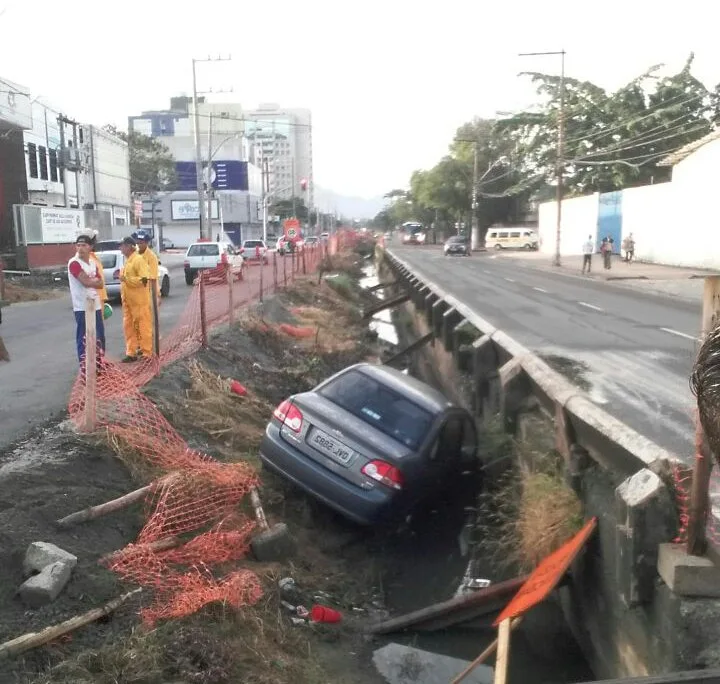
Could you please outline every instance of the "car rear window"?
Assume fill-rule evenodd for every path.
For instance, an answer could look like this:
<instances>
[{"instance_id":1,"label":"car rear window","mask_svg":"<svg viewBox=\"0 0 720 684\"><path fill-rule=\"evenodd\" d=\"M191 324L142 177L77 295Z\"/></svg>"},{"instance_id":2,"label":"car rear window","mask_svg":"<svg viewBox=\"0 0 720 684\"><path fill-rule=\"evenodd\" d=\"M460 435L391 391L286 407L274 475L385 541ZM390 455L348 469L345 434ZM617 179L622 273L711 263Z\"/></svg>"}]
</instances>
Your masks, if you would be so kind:
<instances>
[{"instance_id":1,"label":"car rear window","mask_svg":"<svg viewBox=\"0 0 720 684\"><path fill-rule=\"evenodd\" d=\"M114 268L117 260L117 255L105 253L101 253L97 255L100 262L104 270L105 269Z\"/></svg>"},{"instance_id":2,"label":"car rear window","mask_svg":"<svg viewBox=\"0 0 720 684\"><path fill-rule=\"evenodd\" d=\"M260 240L247 240L244 242L244 246L247 247L253 248L258 247L262 247L264 246L262 241Z\"/></svg>"},{"instance_id":3,"label":"car rear window","mask_svg":"<svg viewBox=\"0 0 720 684\"><path fill-rule=\"evenodd\" d=\"M331 401L361 420L404 445L413 449L419 448L430 428L433 417L430 413L398 393L360 371L349 371L333 381L320 391L321 396Z\"/></svg>"},{"instance_id":4,"label":"car rear window","mask_svg":"<svg viewBox=\"0 0 720 684\"><path fill-rule=\"evenodd\" d=\"M449 238L448 243L455 244L459 243L463 243L465 241L464 237L457 236Z\"/></svg>"},{"instance_id":5,"label":"car rear window","mask_svg":"<svg viewBox=\"0 0 720 684\"><path fill-rule=\"evenodd\" d=\"M191 245L186 256L200 257L205 256L215 256L219 255L219 249L218 244L210 243L208 244L199 244Z\"/></svg>"}]
</instances>

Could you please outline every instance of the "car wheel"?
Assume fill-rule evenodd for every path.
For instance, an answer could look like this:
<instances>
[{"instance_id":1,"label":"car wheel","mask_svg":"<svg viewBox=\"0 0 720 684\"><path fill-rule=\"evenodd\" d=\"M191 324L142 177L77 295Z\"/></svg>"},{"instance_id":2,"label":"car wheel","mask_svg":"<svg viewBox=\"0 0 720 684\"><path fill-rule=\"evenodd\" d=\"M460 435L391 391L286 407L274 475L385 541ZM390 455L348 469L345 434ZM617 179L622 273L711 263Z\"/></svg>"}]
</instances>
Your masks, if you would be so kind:
<instances>
[{"instance_id":1,"label":"car wheel","mask_svg":"<svg viewBox=\"0 0 720 684\"><path fill-rule=\"evenodd\" d=\"M193 285L194 279L194 274L191 272L186 271L185 274L185 280L186 284L190 286Z\"/></svg>"},{"instance_id":2,"label":"car wheel","mask_svg":"<svg viewBox=\"0 0 720 684\"><path fill-rule=\"evenodd\" d=\"M170 290L170 280L168 275L164 276L161 284L160 293L161 297L168 297Z\"/></svg>"},{"instance_id":3,"label":"car wheel","mask_svg":"<svg viewBox=\"0 0 720 684\"><path fill-rule=\"evenodd\" d=\"M530 244L525 244L524 247L524 249L529 251L530 249L531 251L532 247Z\"/></svg>"},{"instance_id":4,"label":"car wheel","mask_svg":"<svg viewBox=\"0 0 720 684\"><path fill-rule=\"evenodd\" d=\"M498 251L502 249L502 245L498 244L495 244L494 249Z\"/></svg>"}]
</instances>

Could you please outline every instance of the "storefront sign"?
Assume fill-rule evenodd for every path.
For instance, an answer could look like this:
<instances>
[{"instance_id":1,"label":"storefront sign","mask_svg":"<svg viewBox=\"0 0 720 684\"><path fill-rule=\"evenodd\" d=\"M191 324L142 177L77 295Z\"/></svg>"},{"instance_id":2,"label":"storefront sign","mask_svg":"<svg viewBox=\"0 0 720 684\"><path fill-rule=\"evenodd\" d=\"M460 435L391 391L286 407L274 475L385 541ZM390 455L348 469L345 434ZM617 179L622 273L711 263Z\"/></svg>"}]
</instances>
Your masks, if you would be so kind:
<instances>
[{"instance_id":1,"label":"storefront sign","mask_svg":"<svg viewBox=\"0 0 720 684\"><path fill-rule=\"evenodd\" d=\"M183 221L188 220L199 221L199 204L198 200L171 200L171 219L174 221ZM211 215L213 219L219 218L218 200L214 200L212 203Z\"/></svg>"}]
</instances>

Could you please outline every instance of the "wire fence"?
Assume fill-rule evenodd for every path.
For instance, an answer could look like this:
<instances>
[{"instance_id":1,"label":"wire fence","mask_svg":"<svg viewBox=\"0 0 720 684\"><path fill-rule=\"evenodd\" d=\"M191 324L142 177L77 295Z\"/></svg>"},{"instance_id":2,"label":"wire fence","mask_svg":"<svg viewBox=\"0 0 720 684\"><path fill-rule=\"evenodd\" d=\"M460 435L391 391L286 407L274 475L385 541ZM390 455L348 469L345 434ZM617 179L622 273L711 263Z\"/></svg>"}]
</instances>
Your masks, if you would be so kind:
<instances>
[{"instance_id":1,"label":"wire fence","mask_svg":"<svg viewBox=\"0 0 720 684\"><path fill-rule=\"evenodd\" d=\"M152 589L153 599L141 611L142 619L151 626L159 620L190 615L209 602L221 600L236 608L256 602L262 595L260 581L252 571L225 566L246 556L256 522L241 511L240 503L258 482L256 473L246 462L222 463L190 447L140 389L164 366L189 355L210 343L209 334L213 328L233 320L237 310L291 283L296 278L317 272L324 260L355 241L354 233L337 233L326 245L302 249L286 256L270 255L266 264L261 256L259 263L238 269L226 267L202 271L196 280L186 306L176 326L160 340L159 354L131 364L119 364L101 358L94 373L92 367L78 375L71 392L69 414L79 430L105 430L117 448L142 464L155 477L145 501L146 521L135 543L101 561L127 581Z\"/></svg>"}]
</instances>

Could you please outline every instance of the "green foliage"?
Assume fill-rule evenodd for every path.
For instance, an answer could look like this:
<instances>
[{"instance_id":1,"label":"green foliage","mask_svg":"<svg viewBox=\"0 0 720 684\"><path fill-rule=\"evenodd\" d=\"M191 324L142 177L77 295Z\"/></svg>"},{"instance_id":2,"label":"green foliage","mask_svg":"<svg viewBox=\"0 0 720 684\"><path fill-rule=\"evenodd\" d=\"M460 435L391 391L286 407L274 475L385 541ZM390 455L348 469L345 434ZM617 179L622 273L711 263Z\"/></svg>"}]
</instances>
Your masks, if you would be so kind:
<instances>
[{"instance_id":1,"label":"green foliage","mask_svg":"<svg viewBox=\"0 0 720 684\"><path fill-rule=\"evenodd\" d=\"M470 222L472 215L472 185L475 148L478 156L478 196L477 217L481 229L500 223L512 224L522 220L531 202L549 200L555 193L561 85L560 76L529 72L528 77L536 84L539 101L535 108L498 120L476 119L459 127L446 155L431 169L413 171L407 190L395 189L387 194L388 206L375 217L373 226L387 230L411 219L431 224L446 233L454 233L454 222ZM671 169L658 164L669 154L709 133L720 121L720 84L711 92L690 73L695 55L691 54L678 74L660 77L656 74L661 65L655 65L615 92L610 93L589 81L567 77L564 81L565 164L563 168L564 185L568 196L607 191L668 180Z\"/></svg>"},{"instance_id":2,"label":"green foliage","mask_svg":"<svg viewBox=\"0 0 720 684\"><path fill-rule=\"evenodd\" d=\"M281 220L293 217L297 218L302 221L306 221L308 217L308 210L302 198L297 197L293 199L286 199L278 200L271 204L270 209L270 214L279 216Z\"/></svg>"},{"instance_id":3,"label":"green foliage","mask_svg":"<svg viewBox=\"0 0 720 684\"><path fill-rule=\"evenodd\" d=\"M170 190L176 187L177 181L175 162L174 158L166 146L156 139L134 131L129 134L123 131L118 131L114 126L108 125L103 129L128 143L131 186L131 193L146 193Z\"/></svg>"}]
</instances>

